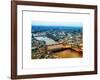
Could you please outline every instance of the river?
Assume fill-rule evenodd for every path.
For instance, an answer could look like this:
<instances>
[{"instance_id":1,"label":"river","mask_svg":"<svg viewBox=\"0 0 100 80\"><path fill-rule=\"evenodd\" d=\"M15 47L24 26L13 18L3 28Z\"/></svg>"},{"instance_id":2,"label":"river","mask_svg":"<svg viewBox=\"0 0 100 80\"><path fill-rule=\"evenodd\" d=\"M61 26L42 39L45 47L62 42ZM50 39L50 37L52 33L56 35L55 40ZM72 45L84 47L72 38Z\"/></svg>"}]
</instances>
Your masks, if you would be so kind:
<instances>
[{"instance_id":1,"label":"river","mask_svg":"<svg viewBox=\"0 0 100 80\"><path fill-rule=\"evenodd\" d=\"M38 40L45 41L46 42L46 46L47 45L57 44L57 42L56 42L52 39L45 36L41 37L34 37Z\"/></svg>"}]
</instances>

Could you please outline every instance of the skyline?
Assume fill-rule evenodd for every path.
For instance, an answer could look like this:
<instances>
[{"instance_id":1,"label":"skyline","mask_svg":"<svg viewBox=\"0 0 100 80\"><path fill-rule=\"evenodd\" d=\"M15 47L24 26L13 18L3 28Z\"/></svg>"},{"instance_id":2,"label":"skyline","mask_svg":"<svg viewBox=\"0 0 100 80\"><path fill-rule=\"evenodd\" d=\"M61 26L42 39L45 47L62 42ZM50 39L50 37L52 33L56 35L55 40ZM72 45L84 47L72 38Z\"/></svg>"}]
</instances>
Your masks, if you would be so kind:
<instances>
[{"instance_id":1,"label":"skyline","mask_svg":"<svg viewBox=\"0 0 100 80\"><path fill-rule=\"evenodd\" d=\"M53 22L49 21L33 21L31 25L32 27L35 26L50 27L49 26L57 27L56 26L60 27L58 26L67 27L82 27L83 26L82 23L78 22L58 22L60 21L57 22L53 21L55 22L51 21Z\"/></svg>"}]
</instances>

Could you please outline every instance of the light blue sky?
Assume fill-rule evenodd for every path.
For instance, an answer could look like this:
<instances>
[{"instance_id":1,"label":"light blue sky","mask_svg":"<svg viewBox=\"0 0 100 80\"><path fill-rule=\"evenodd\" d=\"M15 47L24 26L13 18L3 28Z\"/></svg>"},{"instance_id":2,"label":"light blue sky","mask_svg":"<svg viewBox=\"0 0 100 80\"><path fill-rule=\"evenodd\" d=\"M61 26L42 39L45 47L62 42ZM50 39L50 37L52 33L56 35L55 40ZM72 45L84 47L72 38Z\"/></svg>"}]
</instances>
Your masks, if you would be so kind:
<instances>
[{"instance_id":1,"label":"light blue sky","mask_svg":"<svg viewBox=\"0 0 100 80\"><path fill-rule=\"evenodd\" d=\"M32 26L45 26L43 27L48 26L62 26L66 27L69 26L78 27L82 27L82 23L80 22L52 22L44 21L46 22L42 21L32 21Z\"/></svg>"}]
</instances>

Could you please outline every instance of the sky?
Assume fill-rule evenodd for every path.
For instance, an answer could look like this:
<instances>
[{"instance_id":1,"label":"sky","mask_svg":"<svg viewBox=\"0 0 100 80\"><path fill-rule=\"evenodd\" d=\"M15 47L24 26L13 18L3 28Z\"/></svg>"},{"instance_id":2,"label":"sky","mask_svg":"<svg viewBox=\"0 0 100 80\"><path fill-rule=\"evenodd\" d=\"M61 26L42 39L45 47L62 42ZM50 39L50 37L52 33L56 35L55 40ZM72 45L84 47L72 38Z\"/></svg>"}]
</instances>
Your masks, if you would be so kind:
<instances>
[{"instance_id":1,"label":"sky","mask_svg":"<svg viewBox=\"0 0 100 80\"><path fill-rule=\"evenodd\" d=\"M45 21L32 21L32 26L42 26L46 27L47 26L62 26L67 27L71 26L76 27L82 27L82 23L80 22L57 22Z\"/></svg>"}]
</instances>

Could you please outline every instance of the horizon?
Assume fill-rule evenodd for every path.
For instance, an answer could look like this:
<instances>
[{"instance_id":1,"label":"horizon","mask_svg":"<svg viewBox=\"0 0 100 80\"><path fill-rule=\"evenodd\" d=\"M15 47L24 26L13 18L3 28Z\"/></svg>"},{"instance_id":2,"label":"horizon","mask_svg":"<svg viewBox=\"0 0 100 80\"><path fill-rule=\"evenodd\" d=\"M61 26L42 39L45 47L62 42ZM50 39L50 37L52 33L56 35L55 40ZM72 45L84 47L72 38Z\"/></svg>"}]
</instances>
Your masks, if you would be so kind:
<instances>
[{"instance_id":1,"label":"horizon","mask_svg":"<svg viewBox=\"0 0 100 80\"><path fill-rule=\"evenodd\" d=\"M34 26L38 26L47 27L51 26L49 27L53 26L51 27L57 27L55 26L60 27L82 27L83 26L82 23L78 22L52 22L44 21L46 22L42 21L36 21L32 22L31 26L33 27Z\"/></svg>"}]
</instances>

